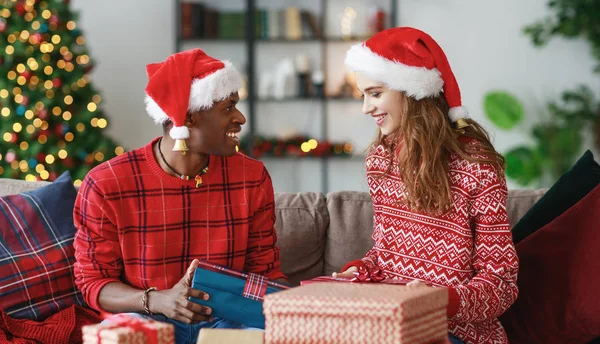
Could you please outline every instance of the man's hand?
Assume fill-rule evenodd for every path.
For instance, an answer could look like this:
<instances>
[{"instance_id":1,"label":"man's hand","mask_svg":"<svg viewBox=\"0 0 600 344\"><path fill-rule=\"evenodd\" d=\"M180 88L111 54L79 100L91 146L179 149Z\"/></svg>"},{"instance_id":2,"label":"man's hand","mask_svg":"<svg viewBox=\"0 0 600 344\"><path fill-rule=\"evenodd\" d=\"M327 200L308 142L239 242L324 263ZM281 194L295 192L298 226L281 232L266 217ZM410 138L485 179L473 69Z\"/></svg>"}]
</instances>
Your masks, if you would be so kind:
<instances>
[{"instance_id":1,"label":"man's hand","mask_svg":"<svg viewBox=\"0 0 600 344\"><path fill-rule=\"evenodd\" d=\"M189 297L208 300L210 296L203 291L191 288L193 275L199 261L194 259L183 277L173 288L161 291L149 292L148 308L154 313L159 313L171 318L182 322L188 324L206 321L212 321L214 317L210 316L212 310L208 307L201 305L189 300Z\"/></svg>"},{"instance_id":2,"label":"man's hand","mask_svg":"<svg viewBox=\"0 0 600 344\"><path fill-rule=\"evenodd\" d=\"M333 271L332 277L337 278L353 278L354 276L354 272L358 272L358 268L354 266L352 266L345 271L340 273L334 272Z\"/></svg>"}]
</instances>

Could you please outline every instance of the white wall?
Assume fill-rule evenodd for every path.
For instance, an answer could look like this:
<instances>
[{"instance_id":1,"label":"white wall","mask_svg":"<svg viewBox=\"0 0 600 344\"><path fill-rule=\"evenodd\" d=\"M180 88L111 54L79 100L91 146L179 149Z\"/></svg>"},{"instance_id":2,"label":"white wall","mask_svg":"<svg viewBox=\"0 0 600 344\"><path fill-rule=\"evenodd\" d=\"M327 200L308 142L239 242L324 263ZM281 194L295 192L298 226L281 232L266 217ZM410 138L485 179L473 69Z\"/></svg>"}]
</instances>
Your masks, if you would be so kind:
<instances>
[{"instance_id":1,"label":"white wall","mask_svg":"<svg viewBox=\"0 0 600 344\"><path fill-rule=\"evenodd\" d=\"M543 48L539 49L532 46L528 37L522 34L523 27L548 14L545 0L504 0L500 1L484 0L400 0L399 21L402 25L419 27L435 38L445 51L461 88L463 104L469 108L473 117L485 125L495 137L496 148L502 152L519 143L528 142L529 132L526 125L518 130L500 131L488 122L483 114L482 103L484 93L494 89L505 89L520 97L524 103L528 124L544 115L544 107L547 101L558 99L562 91L573 88L581 83L587 84L595 90L600 89L600 77L592 72L594 64L587 42L580 40L572 41L556 38Z\"/></svg>"},{"instance_id":2,"label":"white wall","mask_svg":"<svg viewBox=\"0 0 600 344\"><path fill-rule=\"evenodd\" d=\"M486 120L482 112L482 98L488 90L505 89L519 95L525 104L528 125L540 116L546 101L557 98L563 90L584 83L598 90L600 78L592 73L593 63L587 44L582 41L567 41L556 39L543 49L535 49L521 31L523 26L547 14L546 0L399 0L398 25L416 26L431 34L445 50L462 91L464 105L469 108L473 117L481 122L492 133L497 150L504 152L515 145L530 140L528 126L508 132L499 131ZM174 51L174 6L171 0L72 0L73 8L80 11L79 27L83 29L91 55L97 63L92 82L103 93L104 109L112 123L109 133L127 148L140 147L161 132L144 113L143 92L146 82L145 67L147 63L160 61ZM259 104L257 109L261 114L258 131L265 134L289 132L292 122L303 131L318 137L320 130L320 114L314 105L298 103L292 111L277 104ZM329 135L334 140L352 140L361 150L371 139L376 128L369 119L360 114L360 103L347 102L330 104ZM273 177L276 191L320 191L319 164L315 161L279 160L267 159L266 163ZM330 190L366 190L362 161L355 160L333 162L329 168ZM304 43L280 45L265 45L258 48L257 71L267 69L281 56L283 50L307 52L315 61L315 65L322 66L324 61L318 61L318 48ZM207 44L202 46L209 54L230 59L241 69L245 63L244 47L237 44ZM328 67L332 72L331 86L337 83L343 76L342 58L349 43L338 43L330 45ZM331 21L344 6L350 5L362 12L365 7L365 0L330 0ZM259 6L290 6L319 1L288 0L284 3L274 0L260 0ZM218 7L238 8L240 1L208 1ZM329 21L328 27L335 29L337 23ZM518 187L509 181L509 188ZM267 119L275 124L266 124Z\"/></svg>"},{"instance_id":3,"label":"white wall","mask_svg":"<svg viewBox=\"0 0 600 344\"><path fill-rule=\"evenodd\" d=\"M91 81L103 96L102 108L109 119L110 126L108 133L127 149L132 149L143 145L161 133L161 129L155 125L144 110L144 90L147 80L145 70L146 64L163 60L174 51L174 4L168 0L72 0L72 9L79 11L78 27L82 29L90 55L96 64Z\"/></svg>"}]
</instances>

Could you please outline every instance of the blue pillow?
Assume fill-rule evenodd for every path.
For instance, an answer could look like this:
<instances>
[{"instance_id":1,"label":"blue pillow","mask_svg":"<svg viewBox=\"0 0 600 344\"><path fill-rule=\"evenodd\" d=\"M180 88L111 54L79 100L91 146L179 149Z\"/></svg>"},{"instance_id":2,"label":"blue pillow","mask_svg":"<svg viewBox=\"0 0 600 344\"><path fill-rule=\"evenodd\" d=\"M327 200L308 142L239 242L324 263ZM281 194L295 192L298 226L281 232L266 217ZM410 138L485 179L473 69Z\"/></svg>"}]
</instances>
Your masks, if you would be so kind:
<instances>
[{"instance_id":1,"label":"blue pillow","mask_svg":"<svg viewBox=\"0 0 600 344\"><path fill-rule=\"evenodd\" d=\"M74 282L73 265L75 261L73 243L76 230L73 223L73 209L77 192L74 187L70 174L66 171L52 183L41 188L16 195L0 197L0 295L0 308L13 318L23 318L40 321L57 312L72 305L86 305Z\"/></svg>"}]
</instances>

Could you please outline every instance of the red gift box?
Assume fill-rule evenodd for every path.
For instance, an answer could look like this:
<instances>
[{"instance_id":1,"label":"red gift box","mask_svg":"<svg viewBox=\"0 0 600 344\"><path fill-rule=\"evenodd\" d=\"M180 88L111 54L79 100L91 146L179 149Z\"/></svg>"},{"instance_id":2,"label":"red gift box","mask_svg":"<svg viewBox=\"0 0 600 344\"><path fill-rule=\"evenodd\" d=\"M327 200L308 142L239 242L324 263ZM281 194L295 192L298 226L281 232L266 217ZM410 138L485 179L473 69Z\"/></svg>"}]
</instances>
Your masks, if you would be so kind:
<instances>
[{"instance_id":1,"label":"red gift box","mask_svg":"<svg viewBox=\"0 0 600 344\"><path fill-rule=\"evenodd\" d=\"M130 317L125 315L117 315L109 318L108 322L95 325L90 325L82 327L83 339L83 344L172 344L175 342L174 331L174 326L171 324L150 320Z\"/></svg>"}]
</instances>

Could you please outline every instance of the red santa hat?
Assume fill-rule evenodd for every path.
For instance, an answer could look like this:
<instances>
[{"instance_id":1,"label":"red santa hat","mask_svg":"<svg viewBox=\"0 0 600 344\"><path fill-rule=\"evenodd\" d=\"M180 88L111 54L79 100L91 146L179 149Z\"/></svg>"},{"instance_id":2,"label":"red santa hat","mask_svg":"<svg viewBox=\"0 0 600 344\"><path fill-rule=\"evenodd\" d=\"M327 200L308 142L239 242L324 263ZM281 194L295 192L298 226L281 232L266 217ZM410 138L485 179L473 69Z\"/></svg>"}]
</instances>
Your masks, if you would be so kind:
<instances>
[{"instance_id":1,"label":"red santa hat","mask_svg":"<svg viewBox=\"0 0 600 344\"><path fill-rule=\"evenodd\" d=\"M381 31L362 43L352 46L347 53L345 60L346 65L353 71L363 73L367 76L386 85L392 89L403 92L416 100L439 95L442 91L450 108L449 117L453 123L462 118L468 118L468 112L462 105L460 90L447 58L442 49L433 38L418 29L407 27L398 27Z\"/></svg>"},{"instance_id":2,"label":"red santa hat","mask_svg":"<svg viewBox=\"0 0 600 344\"><path fill-rule=\"evenodd\" d=\"M174 125L169 133L174 140L183 140L189 138L189 131L185 124L187 112L209 109L214 103L225 99L242 88L242 78L230 61L221 61L209 56L200 49L193 49L177 53L170 56L164 62L148 64L146 68L149 80L145 90L146 95L145 100L147 112L157 124L161 124L168 120L172 121Z\"/></svg>"}]
</instances>

